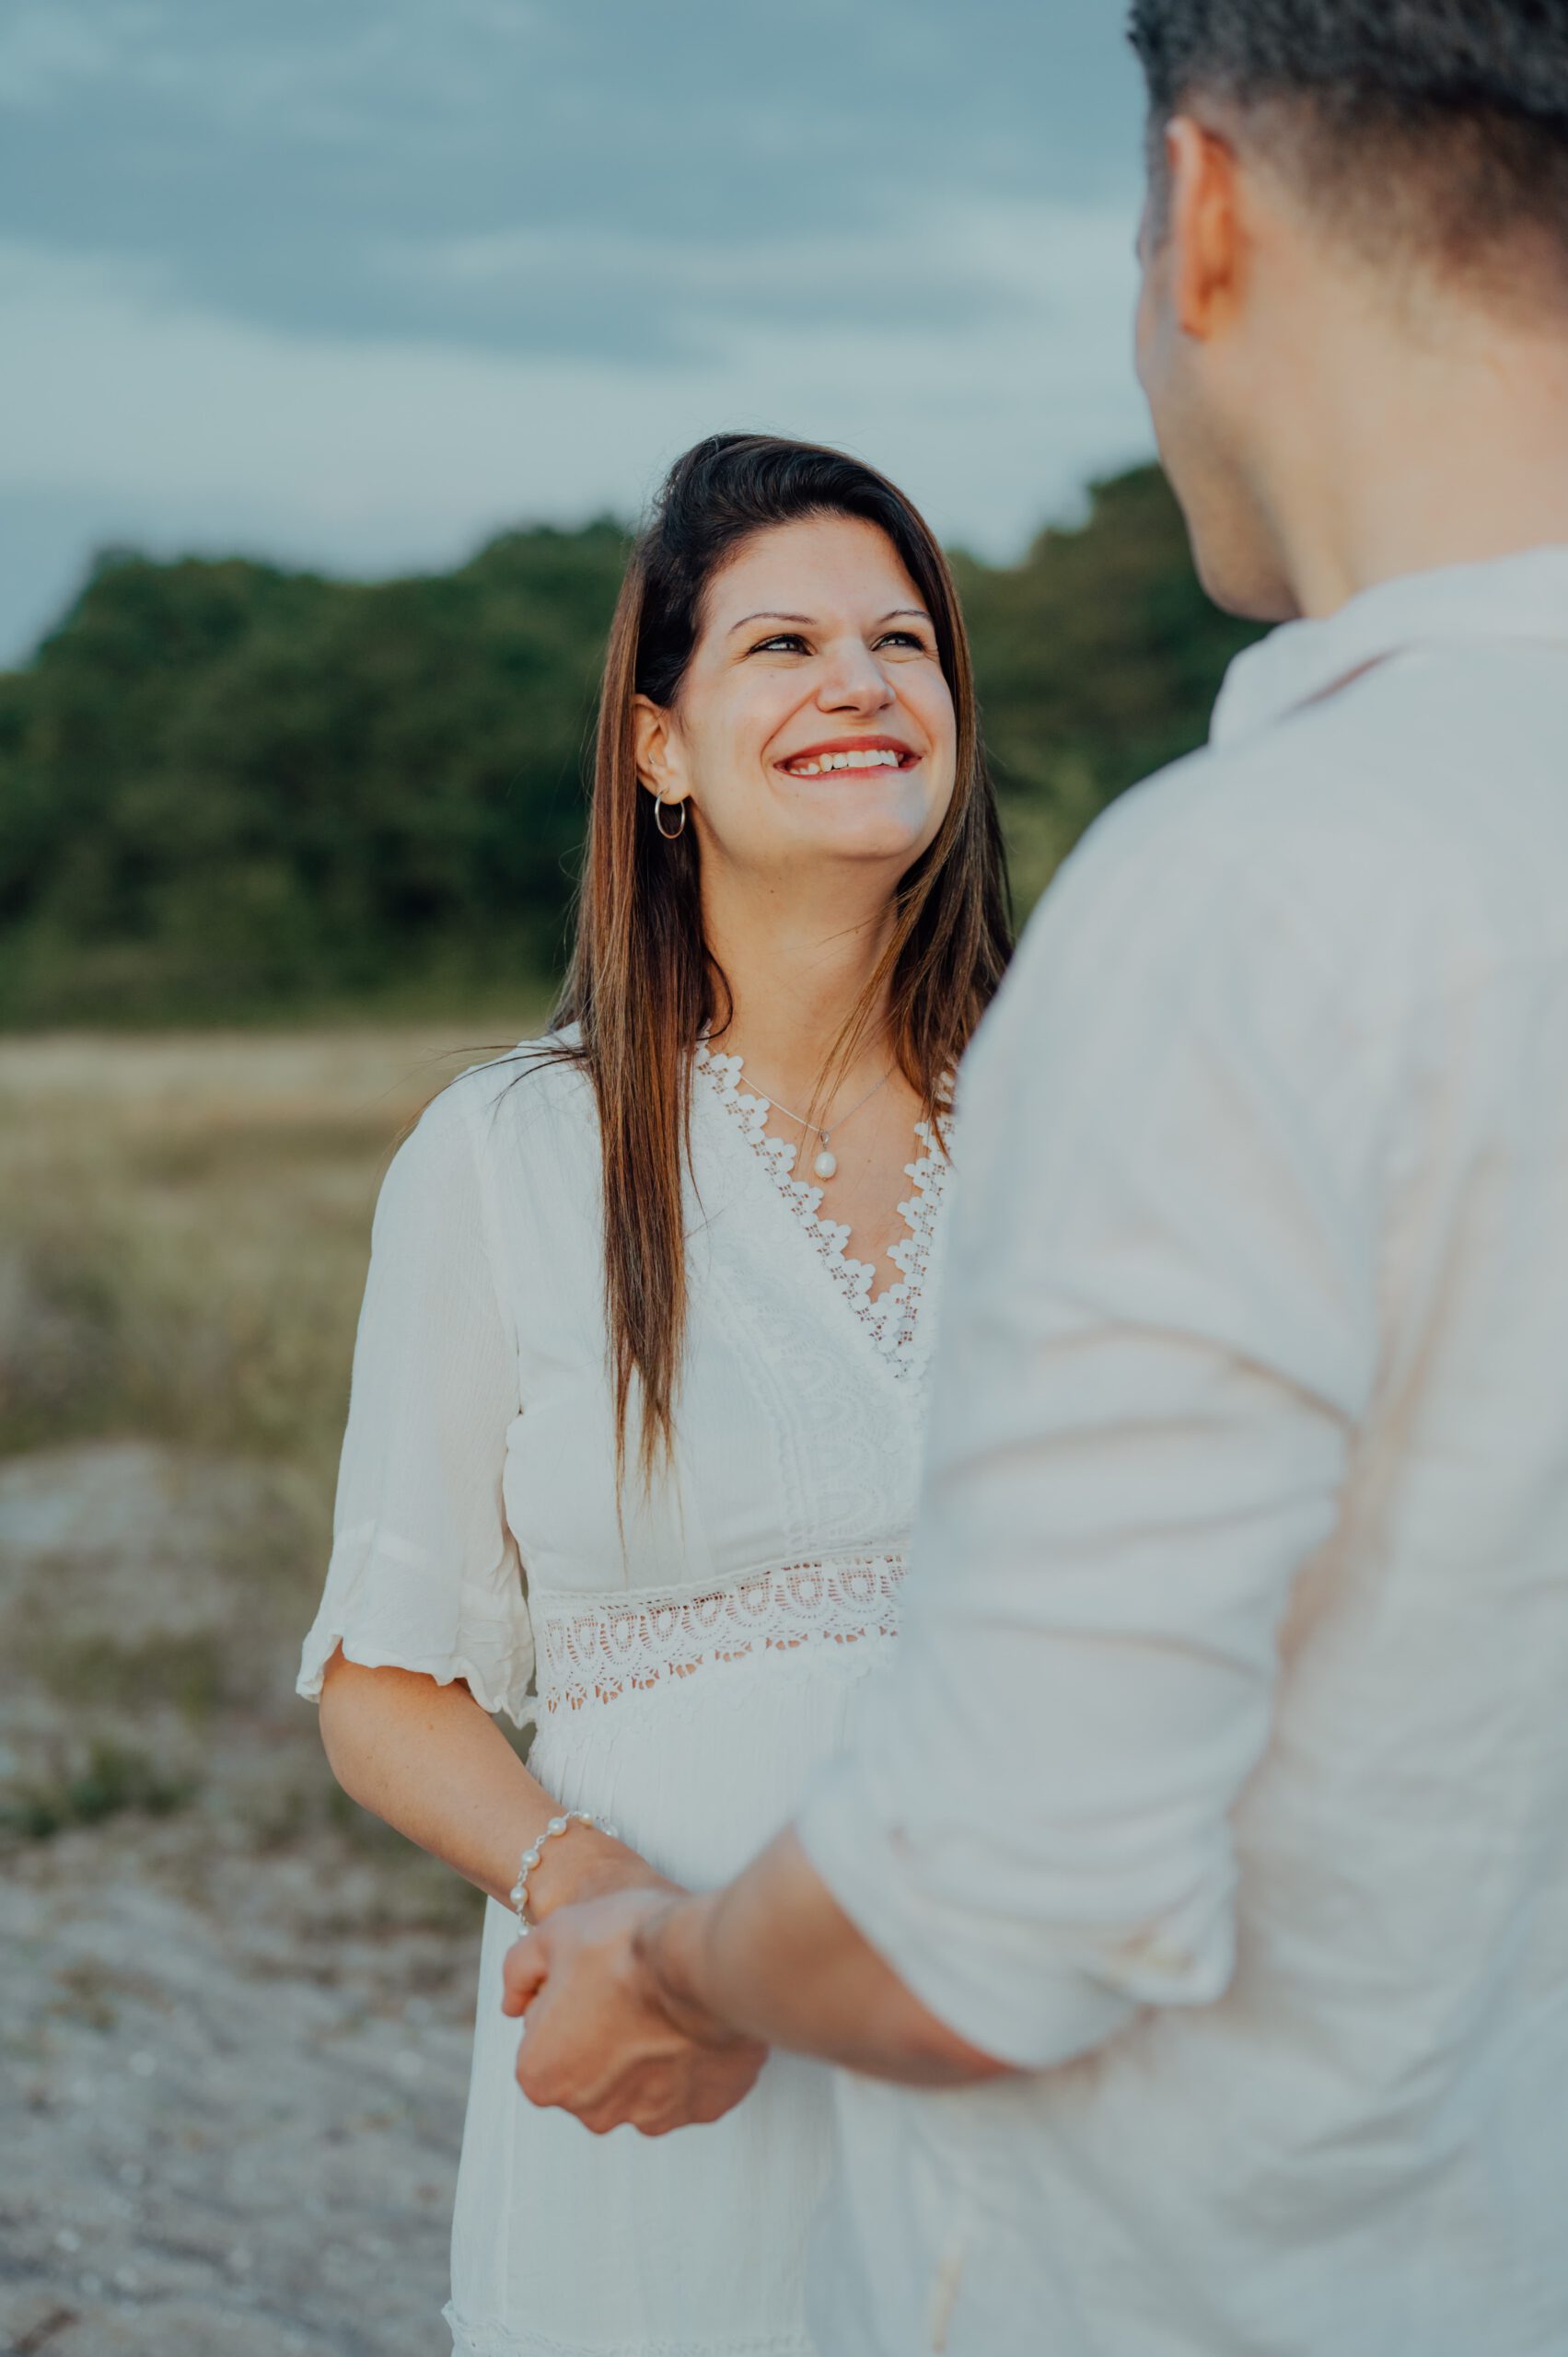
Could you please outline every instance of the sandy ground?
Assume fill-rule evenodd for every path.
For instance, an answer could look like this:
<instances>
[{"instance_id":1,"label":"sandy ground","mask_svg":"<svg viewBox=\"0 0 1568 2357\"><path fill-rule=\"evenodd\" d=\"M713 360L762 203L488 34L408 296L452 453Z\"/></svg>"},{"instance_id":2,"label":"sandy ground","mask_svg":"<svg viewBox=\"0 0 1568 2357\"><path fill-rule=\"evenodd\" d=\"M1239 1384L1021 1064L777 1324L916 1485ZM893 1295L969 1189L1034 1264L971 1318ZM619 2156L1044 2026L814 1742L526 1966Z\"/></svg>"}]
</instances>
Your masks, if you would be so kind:
<instances>
[{"instance_id":1,"label":"sandy ground","mask_svg":"<svg viewBox=\"0 0 1568 2357\"><path fill-rule=\"evenodd\" d=\"M116 1627L133 1669L157 1655L201 1663L203 1635L239 1652L259 1633L235 1584L191 1576L204 1550L215 1561L237 1514L249 1524L265 1506L250 1469L188 1464L150 1445L115 1443L32 1456L0 1466L0 1646L24 1671L46 1629L54 1686L3 1676L0 1759L13 1812L0 1920L0 2348L64 2357L253 2357L293 2350L363 2357L447 2357L440 2318L477 1965L479 1901L450 1875L372 1829L331 1794L308 1707L288 1697L293 1649L285 1633L254 1647L266 1674L195 1712L149 1692L105 1696L99 1655L95 1737L122 1743L120 1778L148 1780L152 1803L17 1839L16 1795L43 1806L63 1790L91 1813L68 1677L75 1631Z\"/></svg>"},{"instance_id":2,"label":"sandy ground","mask_svg":"<svg viewBox=\"0 0 1568 2357\"><path fill-rule=\"evenodd\" d=\"M48 2350L56 2357L250 2357L294 2350L350 2357L421 2357L450 2347L438 2320L467 2070L472 1973L444 1941L357 1939L340 1929L354 1900L334 1859L231 1860L203 1904L157 1887L157 1848L170 1831L120 1824L58 1840L11 1884L6 1909L0 2028L6 2057L0 2142L6 2155L0 2317L14 2352Z\"/></svg>"}]
</instances>

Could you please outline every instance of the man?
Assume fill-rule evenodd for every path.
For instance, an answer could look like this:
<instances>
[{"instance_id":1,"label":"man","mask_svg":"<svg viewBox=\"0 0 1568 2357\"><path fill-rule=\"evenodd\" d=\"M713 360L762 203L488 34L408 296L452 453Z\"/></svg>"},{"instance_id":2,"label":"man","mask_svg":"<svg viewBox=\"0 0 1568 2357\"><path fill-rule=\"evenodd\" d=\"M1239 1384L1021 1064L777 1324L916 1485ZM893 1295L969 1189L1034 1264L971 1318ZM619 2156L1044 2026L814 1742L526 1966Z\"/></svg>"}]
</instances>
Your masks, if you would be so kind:
<instances>
[{"instance_id":1,"label":"man","mask_svg":"<svg viewBox=\"0 0 1568 2357\"><path fill-rule=\"evenodd\" d=\"M828 2357L1547 2357L1568 2341L1568 6L1563 0L1136 0L1132 29L1153 99L1138 364L1207 586L1232 610L1291 622L1232 673L1209 749L1126 799L1097 827L1047 900L963 1079L962 1182L927 1494L898 1658L799 1823L726 1891L678 1904L625 1899L559 1916L510 1962L524 2092L608 2127L677 2084L693 2043L760 2038L842 2061L843 2181L822 2227L814 2316Z\"/></svg>"}]
</instances>

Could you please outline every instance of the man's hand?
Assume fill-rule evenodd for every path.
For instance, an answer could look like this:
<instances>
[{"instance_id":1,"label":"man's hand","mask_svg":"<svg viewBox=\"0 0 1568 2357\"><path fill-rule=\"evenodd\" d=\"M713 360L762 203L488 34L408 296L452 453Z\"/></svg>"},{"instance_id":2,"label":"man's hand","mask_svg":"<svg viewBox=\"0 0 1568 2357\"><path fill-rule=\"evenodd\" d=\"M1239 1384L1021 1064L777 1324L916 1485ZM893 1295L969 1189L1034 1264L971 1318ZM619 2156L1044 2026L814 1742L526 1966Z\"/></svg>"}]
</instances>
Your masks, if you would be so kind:
<instances>
[{"instance_id":1,"label":"man's hand","mask_svg":"<svg viewBox=\"0 0 1568 2357\"><path fill-rule=\"evenodd\" d=\"M742 2100L757 2079L768 2049L757 2042L692 2020L678 2021L638 1952L639 1935L681 1903L679 1894L636 1888L559 1910L543 1925L515 1944L505 1961L503 2012L528 2016L515 2075L523 2093L533 2104L566 2109L596 2134L626 2123L651 2136L718 2119Z\"/></svg>"}]
</instances>

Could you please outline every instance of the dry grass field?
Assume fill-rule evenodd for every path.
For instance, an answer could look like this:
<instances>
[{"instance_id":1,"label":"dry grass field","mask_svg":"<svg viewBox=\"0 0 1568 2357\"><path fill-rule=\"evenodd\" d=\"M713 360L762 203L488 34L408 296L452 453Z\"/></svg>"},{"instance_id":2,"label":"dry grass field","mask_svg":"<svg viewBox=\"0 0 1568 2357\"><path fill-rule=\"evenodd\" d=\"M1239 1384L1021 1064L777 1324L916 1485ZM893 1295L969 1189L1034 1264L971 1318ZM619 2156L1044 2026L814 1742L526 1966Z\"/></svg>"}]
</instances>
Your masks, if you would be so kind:
<instances>
[{"instance_id":1,"label":"dry grass field","mask_svg":"<svg viewBox=\"0 0 1568 2357\"><path fill-rule=\"evenodd\" d=\"M291 1696L296 1652L319 1589L374 1190L397 1134L444 1080L505 1035L498 1030L0 1039L0 1825L5 1878L0 2142L9 2160L0 2205L0 2342L53 2357L245 2357L283 2351L420 2357L447 2346L438 2318L472 2000L478 1897L343 1802L323 1766L312 1711Z\"/></svg>"}]
</instances>

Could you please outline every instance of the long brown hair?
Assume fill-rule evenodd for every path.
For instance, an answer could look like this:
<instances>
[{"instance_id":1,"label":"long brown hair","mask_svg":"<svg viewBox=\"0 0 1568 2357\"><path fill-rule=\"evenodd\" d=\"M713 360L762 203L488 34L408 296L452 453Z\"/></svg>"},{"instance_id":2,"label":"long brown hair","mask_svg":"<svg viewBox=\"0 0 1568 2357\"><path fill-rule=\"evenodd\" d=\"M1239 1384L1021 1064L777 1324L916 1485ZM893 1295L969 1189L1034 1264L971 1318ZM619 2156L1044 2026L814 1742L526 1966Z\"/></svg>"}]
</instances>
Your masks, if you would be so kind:
<instances>
[{"instance_id":1,"label":"long brown hair","mask_svg":"<svg viewBox=\"0 0 1568 2357\"><path fill-rule=\"evenodd\" d=\"M673 466L629 563L610 634L599 709L589 831L572 965L552 1027L578 1026L581 1040L564 1051L592 1076L601 1129L607 1316L614 1373L619 1457L622 1458L633 1386L641 1391L641 1465L645 1481L671 1453L687 1308L684 1176L689 1165L693 1049L705 1031L728 1019L727 987L704 941L696 831L661 838L653 797L639 783L634 752L634 697L673 707L700 631L703 591L715 572L752 534L805 517L836 513L874 523L885 532L929 609L957 718L957 788L937 837L900 880L889 944L841 1037L829 1068L843 1070L885 1000L895 1059L935 1124L944 1086L1000 980L1011 948L1005 858L995 803L981 741L970 651L952 576L930 528L904 495L870 467L831 449L760 435L720 435L696 445Z\"/></svg>"}]
</instances>

